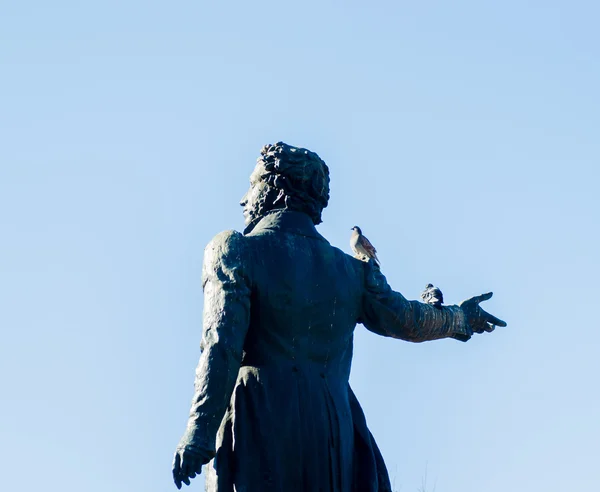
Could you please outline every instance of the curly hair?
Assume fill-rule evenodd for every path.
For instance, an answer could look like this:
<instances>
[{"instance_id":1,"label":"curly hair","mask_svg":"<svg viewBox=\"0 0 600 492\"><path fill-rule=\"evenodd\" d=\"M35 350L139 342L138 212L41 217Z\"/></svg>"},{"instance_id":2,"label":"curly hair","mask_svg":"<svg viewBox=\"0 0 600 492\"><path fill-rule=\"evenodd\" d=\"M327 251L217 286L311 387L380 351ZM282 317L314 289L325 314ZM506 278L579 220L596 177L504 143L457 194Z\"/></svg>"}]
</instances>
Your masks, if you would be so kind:
<instances>
[{"instance_id":1,"label":"curly hair","mask_svg":"<svg viewBox=\"0 0 600 492\"><path fill-rule=\"evenodd\" d=\"M274 208L284 208L305 213L310 216L315 225L322 222L321 215L329 200L329 168L317 154L307 149L294 147L282 142L263 146L258 162L263 164L266 171L261 177L272 190L276 191L277 196L273 202Z\"/></svg>"}]
</instances>

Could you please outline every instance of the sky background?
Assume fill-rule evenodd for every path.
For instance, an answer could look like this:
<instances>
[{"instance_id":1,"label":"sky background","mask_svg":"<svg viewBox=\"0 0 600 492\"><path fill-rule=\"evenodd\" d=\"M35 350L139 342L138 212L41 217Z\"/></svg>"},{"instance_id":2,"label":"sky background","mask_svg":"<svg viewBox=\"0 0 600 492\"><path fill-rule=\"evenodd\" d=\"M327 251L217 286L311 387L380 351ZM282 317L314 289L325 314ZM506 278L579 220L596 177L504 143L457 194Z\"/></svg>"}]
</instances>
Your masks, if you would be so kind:
<instances>
[{"instance_id":1,"label":"sky background","mask_svg":"<svg viewBox=\"0 0 600 492\"><path fill-rule=\"evenodd\" d=\"M379 251L384 273L394 288L414 300L429 281L440 287L448 304L491 290L496 294L484 307L508 322L508 327L463 343L452 340L415 344L378 337L357 326L352 383L399 492L416 492L427 474L427 491L446 492L560 492L600 490L600 324L599 320L600 182L600 5L592 1L404 1L202 2L187 0L19 1L0 1L0 261L0 490L13 492L162 492L173 490L170 460L187 421L202 328L201 266L204 246L221 230L244 228L239 202L262 145L280 140L316 151L331 167L331 200L319 231L347 253L351 226L360 225ZM201 490L202 479L196 479L189 490Z\"/></svg>"}]
</instances>

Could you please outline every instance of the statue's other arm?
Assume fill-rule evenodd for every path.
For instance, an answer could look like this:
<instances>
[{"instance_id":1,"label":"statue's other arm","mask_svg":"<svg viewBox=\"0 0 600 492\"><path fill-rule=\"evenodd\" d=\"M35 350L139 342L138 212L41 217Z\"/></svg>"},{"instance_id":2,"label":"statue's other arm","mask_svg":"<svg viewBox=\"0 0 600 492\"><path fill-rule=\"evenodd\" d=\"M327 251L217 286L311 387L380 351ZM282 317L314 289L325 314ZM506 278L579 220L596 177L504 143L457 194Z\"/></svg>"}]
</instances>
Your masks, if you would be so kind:
<instances>
[{"instance_id":1,"label":"statue's other arm","mask_svg":"<svg viewBox=\"0 0 600 492\"><path fill-rule=\"evenodd\" d=\"M208 462L215 454L215 441L219 426L229 403L240 367L244 342L249 323L251 286L248 274L249 263L245 257L244 238L239 232L227 231L216 236L206 248L203 266L204 310L203 319L202 353L196 371L194 395L186 431L177 448L201 456L204 463Z\"/></svg>"},{"instance_id":2,"label":"statue's other arm","mask_svg":"<svg viewBox=\"0 0 600 492\"><path fill-rule=\"evenodd\" d=\"M444 338L455 338L462 341L468 341L473 333L491 332L496 325L506 327L506 323L485 312L478 306L479 302L491 298L491 293L469 299L459 305L437 307L416 301L409 301L399 293L392 290L385 277L373 261L364 264L365 286L363 297L362 313L358 321L364 324L366 328L378 334L414 342L420 342Z\"/></svg>"}]
</instances>

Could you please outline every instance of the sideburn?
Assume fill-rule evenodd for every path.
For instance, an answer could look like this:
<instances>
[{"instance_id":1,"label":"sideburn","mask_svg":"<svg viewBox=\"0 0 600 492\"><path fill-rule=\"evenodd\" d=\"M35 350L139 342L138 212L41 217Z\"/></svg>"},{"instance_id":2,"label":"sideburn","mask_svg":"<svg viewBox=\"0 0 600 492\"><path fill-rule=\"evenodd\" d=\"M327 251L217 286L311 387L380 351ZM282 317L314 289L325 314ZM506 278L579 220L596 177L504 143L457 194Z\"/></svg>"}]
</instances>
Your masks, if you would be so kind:
<instances>
[{"instance_id":1,"label":"sideburn","mask_svg":"<svg viewBox=\"0 0 600 492\"><path fill-rule=\"evenodd\" d=\"M267 184L267 185L256 201L254 209L250 211L252 219L251 222L247 225L243 232L247 234L252 231L258 222L268 213L273 210L285 208L285 195L282 190L278 190Z\"/></svg>"}]
</instances>

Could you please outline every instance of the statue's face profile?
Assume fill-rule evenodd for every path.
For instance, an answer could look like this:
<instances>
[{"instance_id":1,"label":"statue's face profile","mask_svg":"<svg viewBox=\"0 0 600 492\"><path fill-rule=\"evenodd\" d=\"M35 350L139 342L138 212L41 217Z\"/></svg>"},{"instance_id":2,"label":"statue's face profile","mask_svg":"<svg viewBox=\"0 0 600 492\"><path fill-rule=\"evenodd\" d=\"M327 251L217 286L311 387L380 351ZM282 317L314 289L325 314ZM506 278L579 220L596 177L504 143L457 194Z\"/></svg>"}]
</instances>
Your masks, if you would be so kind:
<instances>
[{"instance_id":1,"label":"statue's face profile","mask_svg":"<svg viewBox=\"0 0 600 492\"><path fill-rule=\"evenodd\" d=\"M265 211L264 206L267 196L270 190L269 187L262 177L266 172L264 165L259 161L250 177L250 187L246 194L241 199L240 204L243 208L243 213L245 220L245 225L248 225L256 219L260 217Z\"/></svg>"}]
</instances>

